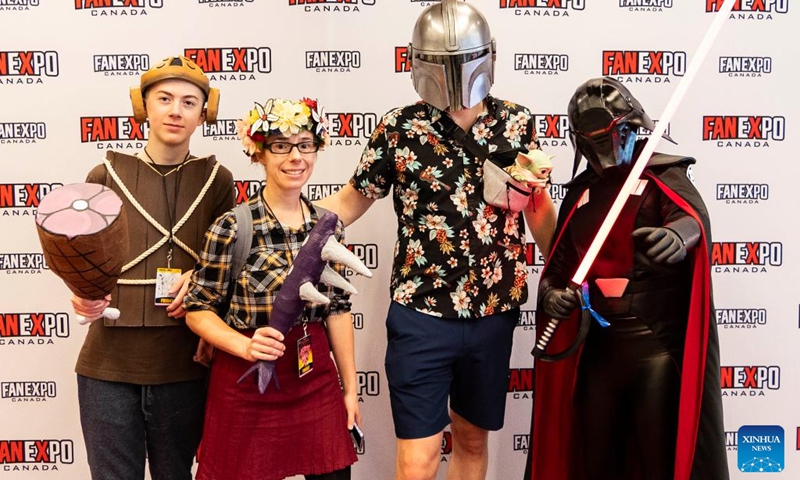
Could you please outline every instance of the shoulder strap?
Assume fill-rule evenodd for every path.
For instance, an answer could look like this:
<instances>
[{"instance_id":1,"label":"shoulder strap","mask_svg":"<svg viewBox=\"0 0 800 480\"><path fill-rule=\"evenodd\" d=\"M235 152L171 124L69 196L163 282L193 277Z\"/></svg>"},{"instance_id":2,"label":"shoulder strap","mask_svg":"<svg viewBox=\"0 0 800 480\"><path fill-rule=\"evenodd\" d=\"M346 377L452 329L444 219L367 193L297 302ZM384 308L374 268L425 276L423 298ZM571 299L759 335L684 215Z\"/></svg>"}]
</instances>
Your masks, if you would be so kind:
<instances>
[{"instance_id":1,"label":"shoulder strap","mask_svg":"<svg viewBox=\"0 0 800 480\"><path fill-rule=\"evenodd\" d=\"M460 127L446 114L442 112L438 122L441 126L444 133L454 139L459 144L466 149L480 161L485 160L489 155L488 150L477 143L473 136L469 134Z\"/></svg>"},{"instance_id":2,"label":"shoulder strap","mask_svg":"<svg viewBox=\"0 0 800 480\"><path fill-rule=\"evenodd\" d=\"M252 216L248 202L243 202L232 209L235 216L237 227L237 235L234 241L234 247L231 262L230 274L231 280L235 281L245 264L252 244L253 228Z\"/></svg>"}]
</instances>

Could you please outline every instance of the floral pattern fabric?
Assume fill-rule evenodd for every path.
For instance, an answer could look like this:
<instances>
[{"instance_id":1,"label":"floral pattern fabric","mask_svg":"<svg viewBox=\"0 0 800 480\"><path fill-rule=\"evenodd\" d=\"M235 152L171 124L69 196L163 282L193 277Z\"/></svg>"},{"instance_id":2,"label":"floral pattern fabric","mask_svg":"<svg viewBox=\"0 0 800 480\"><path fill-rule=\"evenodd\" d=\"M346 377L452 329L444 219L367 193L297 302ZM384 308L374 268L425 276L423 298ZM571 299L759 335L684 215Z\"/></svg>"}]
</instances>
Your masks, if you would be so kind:
<instances>
[{"instance_id":1,"label":"floral pattern fabric","mask_svg":"<svg viewBox=\"0 0 800 480\"><path fill-rule=\"evenodd\" d=\"M427 103L418 103L389 111L376 128L364 150L351 184L364 195L373 199L384 198L393 188L393 198L398 224L391 283L392 300L427 314L449 318L478 318L519 306L527 300L524 227L521 215L486 204L482 196L483 180L483 163L446 134L440 120L443 113ZM540 148L528 108L487 96L487 109L475 122L468 133L491 154L486 161L493 161L502 167L511 166L518 153Z\"/></svg>"}]
</instances>

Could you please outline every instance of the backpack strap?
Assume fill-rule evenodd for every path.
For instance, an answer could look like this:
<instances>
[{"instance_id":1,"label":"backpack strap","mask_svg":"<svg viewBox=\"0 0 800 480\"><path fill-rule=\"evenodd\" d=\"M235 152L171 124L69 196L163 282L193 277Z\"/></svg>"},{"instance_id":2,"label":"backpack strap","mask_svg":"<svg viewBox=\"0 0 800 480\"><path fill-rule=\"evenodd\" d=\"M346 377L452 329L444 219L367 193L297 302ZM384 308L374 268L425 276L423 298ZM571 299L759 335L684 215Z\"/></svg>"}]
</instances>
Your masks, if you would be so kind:
<instances>
[{"instance_id":1,"label":"backpack strap","mask_svg":"<svg viewBox=\"0 0 800 480\"><path fill-rule=\"evenodd\" d=\"M230 308L230 304L235 287L235 282L245 265L251 249L253 233L253 227L252 214L249 206L247 202L243 202L232 209L236 221L237 229L237 234L234 241L230 267L228 271L229 281L225 301L218 310L220 318L224 321Z\"/></svg>"}]
</instances>

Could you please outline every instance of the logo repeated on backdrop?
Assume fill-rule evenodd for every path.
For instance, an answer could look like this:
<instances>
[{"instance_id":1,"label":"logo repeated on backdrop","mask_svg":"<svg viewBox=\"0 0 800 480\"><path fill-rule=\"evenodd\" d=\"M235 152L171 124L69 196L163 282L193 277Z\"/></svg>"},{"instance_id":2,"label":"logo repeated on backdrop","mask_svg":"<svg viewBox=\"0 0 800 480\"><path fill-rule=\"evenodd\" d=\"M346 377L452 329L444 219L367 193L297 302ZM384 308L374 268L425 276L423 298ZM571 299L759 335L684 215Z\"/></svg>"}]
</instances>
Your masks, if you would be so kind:
<instances>
[{"instance_id":1,"label":"logo repeated on backdrop","mask_svg":"<svg viewBox=\"0 0 800 480\"><path fill-rule=\"evenodd\" d=\"M611 76L623 83L669 83L676 77L680 77L685 74L687 63L687 54L683 51L652 51L644 50L640 51L624 50L602 50L602 76Z\"/></svg>"},{"instance_id":2,"label":"logo repeated on backdrop","mask_svg":"<svg viewBox=\"0 0 800 480\"><path fill-rule=\"evenodd\" d=\"M0 145L13 144L35 144L39 140L44 140L47 136L47 128L45 122L9 122L5 123L0 123Z\"/></svg>"},{"instance_id":3,"label":"logo repeated on backdrop","mask_svg":"<svg viewBox=\"0 0 800 480\"><path fill-rule=\"evenodd\" d=\"M769 184L716 184L715 195L716 200L729 204L756 204L769 199Z\"/></svg>"},{"instance_id":4,"label":"logo repeated on backdrop","mask_svg":"<svg viewBox=\"0 0 800 480\"><path fill-rule=\"evenodd\" d=\"M536 321L536 310L521 310L519 319L516 326L520 327L524 330L528 330L535 331Z\"/></svg>"},{"instance_id":5,"label":"logo repeated on backdrop","mask_svg":"<svg viewBox=\"0 0 800 480\"><path fill-rule=\"evenodd\" d=\"M210 138L215 141L231 141L238 142L239 140L237 136L236 125L237 119L218 119L212 124L204 123L202 127L202 133L203 137Z\"/></svg>"},{"instance_id":6,"label":"logo repeated on backdrop","mask_svg":"<svg viewBox=\"0 0 800 480\"><path fill-rule=\"evenodd\" d=\"M784 116L734 115L703 115L702 120L702 140L715 142L716 147L770 147L770 142L784 141L786 132L786 121Z\"/></svg>"},{"instance_id":7,"label":"logo repeated on backdrop","mask_svg":"<svg viewBox=\"0 0 800 480\"><path fill-rule=\"evenodd\" d=\"M441 0L409 0L410 3L419 5L421 7L425 7L433 5L437 3L440 3Z\"/></svg>"},{"instance_id":8,"label":"logo repeated on backdrop","mask_svg":"<svg viewBox=\"0 0 800 480\"><path fill-rule=\"evenodd\" d=\"M30 312L28 313L0 313L0 346L13 345L54 345L54 339L69 337L69 315L64 312Z\"/></svg>"},{"instance_id":9,"label":"logo repeated on backdrop","mask_svg":"<svg viewBox=\"0 0 800 480\"><path fill-rule=\"evenodd\" d=\"M776 425L747 425L739 428L737 438L738 449L737 464L739 471L751 473L762 473L783 472L785 463L784 429Z\"/></svg>"},{"instance_id":10,"label":"logo repeated on backdrop","mask_svg":"<svg viewBox=\"0 0 800 480\"><path fill-rule=\"evenodd\" d=\"M569 121L566 114L534 114L532 121L540 143L541 147L556 147L561 146L568 147L567 141L569 128Z\"/></svg>"},{"instance_id":11,"label":"logo repeated on backdrop","mask_svg":"<svg viewBox=\"0 0 800 480\"><path fill-rule=\"evenodd\" d=\"M378 115L374 113L358 112L334 112L330 113L326 113L329 125L328 132L330 136L332 146L345 146L362 145L362 139L367 139L378 124Z\"/></svg>"},{"instance_id":12,"label":"logo repeated on backdrop","mask_svg":"<svg viewBox=\"0 0 800 480\"><path fill-rule=\"evenodd\" d=\"M374 6L377 0L288 0L289 6L302 8L306 12L360 12L360 7L365 6Z\"/></svg>"},{"instance_id":13,"label":"logo repeated on backdrop","mask_svg":"<svg viewBox=\"0 0 800 480\"><path fill-rule=\"evenodd\" d=\"M755 329L766 325L767 321L767 310L763 308L733 308L731 309L715 308L716 324L725 329Z\"/></svg>"},{"instance_id":14,"label":"logo repeated on backdrop","mask_svg":"<svg viewBox=\"0 0 800 480\"><path fill-rule=\"evenodd\" d=\"M569 71L569 56L566 54L540 53L516 53L514 56L514 71L521 71L526 75L543 75L548 76L557 75Z\"/></svg>"},{"instance_id":15,"label":"logo repeated on backdrop","mask_svg":"<svg viewBox=\"0 0 800 480\"><path fill-rule=\"evenodd\" d=\"M406 73L411 72L411 59L408 58L408 46L394 46L394 59L395 73Z\"/></svg>"},{"instance_id":16,"label":"logo repeated on backdrop","mask_svg":"<svg viewBox=\"0 0 800 480\"><path fill-rule=\"evenodd\" d=\"M525 259L526 266L531 267L530 273L540 273L540 267L544 266L545 261L541 251L537 245L533 242L527 242L525 245L524 259Z\"/></svg>"},{"instance_id":17,"label":"logo repeated on backdrop","mask_svg":"<svg viewBox=\"0 0 800 480\"><path fill-rule=\"evenodd\" d=\"M502 10L512 10L515 16L520 16L569 17L571 11L580 11L585 9L585 0L499 0L499 8Z\"/></svg>"},{"instance_id":18,"label":"logo repeated on backdrop","mask_svg":"<svg viewBox=\"0 0 800 480\"><path fill-rule=\"evenodd\" d=\"M356 375L357 395L360 403L364 401L364 396L371 397L376 397L380 395L380 372L376 371L357 371Z\"/></svg>"},{"instance_id":19,"label":"logo repeated on backdrop","mask_svg":"<svg viewBox=\"0 0 800 480\"><path fill-rule=\"evenodd\" d=\"M17 84L23 85L44 84L44 78L59 77L59 54L55 51L0 51L0 85Z\"/></svg>"},{"instance_id":20,"label":"logo repeated on backdrop","mask_svg":"<svg viewBox=\"0 0 800 480\"><path fill-rule=\"evenodd\" d=\"M452 453L453 447L452 433L448 430L443 431L443 435L440 453L441 454L440 463L444 463L448 462Z\"/></svg>"},{"instance_id":21,"label":"logo repeated on backdrop","mask_svg":"<svg viewBox=\"0 0 800 480\"><path fill-rule=\"evenodd\" d=\"M722 397L766 397L766 391L774 391L780 389L781 372L779 366L750 365L752 366L720 366Z\"/></svg>"},{"instance_id":22,"label":"logo repeated on backdrop","mask_svg":"<svg viewBox=\"0 0 800 480\"><path fill-rule=\"evenodd\" d=\"M561 201L565 198L567 191L563 183L551 183L548 188L550 196L553 201L555 205L559 205Z\"/></svg>"},{"instance_id":23,"label":"logo repeated on backdrop","mask_svg":"<svg viewBox=\"0 0 800 480\"><path fill-rule=\"evenodd\" d=\"M531 399L533 390L533 368L511 368L509 371L508 393L511 393L513 399Z\"/></svg>"},{"instance_id":24,"label":"logo repeated on backdrop","mask_svg":"<svg viewBox=\"0 0 800 480\"><path fill-rule=\"evenodd\" d=\"M376 244L355 244L351 243L346 245L347 248L362 261L367 268L374 270L378 268L378 248ZM349 277L355 274L351 269L347 268L346 269L345 275Z\"/></svg>"},{"instance_id":25,"label":"logo repeated on backdrop","mask_svg":"<svg viewBox=\"0 0 800 480\"><path fill-rule=\"evenodd\" d=\"M619 0L619 7L635 12L663 12L664 8L673 8L673 0Z\"/></svg>"},{"instance_id":26,"label":"logo repeated on backdrop","mask_svg":"<svg viewBox=\"0 0 800 480\"><path fill-rule=\"evenodd\" d=\"M643 127L639 127L637 130L637 135L641 137L649 137L652 133L651 131ZM666 128L664 133L669 136L671 136L671 124L668 124ZM654 124L658 124L659 123L659 119L653 119Z\"/></svg>"},{"instance_id":27,"label":"logo repeated on backdrop","mask_svg":"<svg viewBox=\"0 0 800 480\"><path fill-rule=\"evenodd\" d=\"M767 273L767 266L782 266L783 246L781 242L712 242L712 267L714 273Z\"/></svg>"},{"instance_id":28,"label":"logo repeated on backdrop","mask_svg":"<svg viewBox=\"0 0 800 480\"><path fill-rule=\"evenodd\" d=\"M514 434L513 437L513 451L517 451L527 454L530 446L530 434Z\"/></svg>"},{"instance_id":29,"label":"logo repeated on backdrop","mask_svg":"<svg viewBox=\"0 0 800 480\"><path fill-rule=\"evenodd\" d=\"M235 202L237 205L248 200L248 198L256 194L259 190L266 182L263 180L234 180L234 186Z\"/></svg>"},{"instance_id":30,"label":"logo repeated on backdrop","mask_svg":"<svg viewBox=\"0 0 800 480\"><path fill-rule=\"evenodd\" d=\"M340 183L336 183L334 184L307 184L307 196L309 200L314 201L320 200L340 190L344 185Z\"/></svg>"},{"instance_id":31,"label":"logo repeated on backdrop","mask_svg":"<svg viewBox=\"0 0 800 480\"><path fill-rule=\"evenodd\" d=\"M96 17L119 16L144 16L148 15L148 9L159 9L163 7L163 0L74 0L74 9L80 11L89 11L91 16Z\"/></svg>"},{"instance_id":32,"label":"logo repeated on backdrop","mask_svg":"<svg viewBox=\"0 0 800 480\"><path fill-rule=\"evenodd\" d=\"M135 53L133 54L99 54L93 55L92 59L93 71L96 73L101 73L105 76L137 76L146 71L150 68L150 59L149 54Z\"/></svg>"},{"instance_id":33,"label":"logo repeated on backdrop","mask_svg":"<svg viewBox=\"0 0 800 480\"><path fill-rule=\"evenodd\" d=\"M351 312L352 322L353 320L353 326L355 330L363 330L364 326L364 314L359 312Z\"/></svg>"},{"instance_id":34,"label":"logo repeated on backdrop","mask_svg":"<svg viewBox=\"0 0 800 480\"><path fill-rule=\"evenodd\" d=\"M262 75L271 73L272 69L271 47L233 47L231 48L184 48L184 56L192 60L206 73L210 81L248 81L257 79L256 74Z\"/></svg>"},{"instance_id":35,"label":"logo repeated on backdrop","mask_svg":"<svg viewBox=\"0 0 800 480\"><path fill-rule=\"evenodd\" d=\"M737 431L724 431L725 438L726 450L729 451L733 451L737 450Z\"/></svg>"},{"instance_id":36,"label":"logo repeated on backdrop","mask_svg":"<svg viewBox=\"0 0 800 480\"><path fill-rule=\"evenodd\" d=\"M37 403L46 402L50 399L56 398L57 390L55 381L16 381L12 382L0 382L0 399L13 403Z\"/></svg>"},{"instance_id":37,"label":"logo repeated on backdrop","mask_svg":"<svg viewBox=\"0 0 800 480\"><path fill-rule=\"evenodd\" d=\"M330 72L339 73L351 72L351 69L357 69L361 68L361 52L356 50L353 51L339 50L337 51L306 51L304 55L305 61L305 68L320 73Z\"/></svg>"},{"instance_id":38,"label":"logo repeated on backdrop","mask_svg":"<svg viewBox=\"0 0 800 480\"><path fill-rule=\"evenodd\" d=\"M760 77L765 74L772 74L773 61L771 57L741 56L720 56L718 61L719 73L725 74L729 77Z\"/></svg>"},{"instance_id":39,"label":"logo repeated on backdrop","mask_svg":"<svg viewBox=\"0 0 800 480\"><path fill-rule=\"evenodd\" d=\"M95 145L97 149L142 149L147 141L149 132L149 123L138 123L133 116L86 116L80 118L80 135L81 143L90 143Z\"/></svg>"},{"instance_id":40,"label":"logo repeated on backdrop","mask_svg":"<svg viewBox=\"0 0 800 480\"><path fill-rule=\"evenodd\" d=\"M32 274L40 274L45 270L50 270L46 264L44 255L41 253L0 253L0 273L9 275Z\"/></svg>"},{"instance_id":41,"label":"logo repeated on backdrop","mask_svg":"<svg viewBox=\"0 0 800 480\"><path fill-rule=\"evenodd\" d=\"M242 7L248 4L252 4L254 0L197 0L199 5L213 8L218 7L224 8L231 7Z\"/></svg>"},{"instance_id":42,"label":"logo repeated on backdrop","mask_svg":"<svg viewBox=\"0 0 800 480\"><path fill-rule=\"evenodd\" d=\"M0 12L7 11L25 11L30 10L30 7L38 7L40 3L39 0L0 0Z\"/></svg>"},{"instance_id":43,"label":"logo repeated on backdrop","mask_svg":"<svg viewBox=\"0 0 800 480\"><path fill-rule=\"evenodd\" d=\"M42 198L54 189L64 185L60 183L9 183L7 184L0 184L0 216L30 216L34 215Z\"/></svg>"},{"instance_id":44,"label":"logo repeated on backdrop","mask_svg":"<svg viewBox=\"0 0 800 480\"><path fill-rule=\"evenodd\" d=\"M736 0L728 19L733 20L773 20L773 14L785 14L788 12L789 0ZM705 13L714 13L720 10L726 0L705 0Z\"/></svg>"},{"instance_id":45,"label":"logo repeated on backdrop","mask_svg":"<svg viewBox=\"0 0 800 480\"><path fill-rule=\"evenodd\" d=\"M24 439L0 439L0 463L3 472L28 472L59 471L60 466L72 464L74 460L74 442L70 439L44 439L40 440Z\"/></svg>"}]
</instances>

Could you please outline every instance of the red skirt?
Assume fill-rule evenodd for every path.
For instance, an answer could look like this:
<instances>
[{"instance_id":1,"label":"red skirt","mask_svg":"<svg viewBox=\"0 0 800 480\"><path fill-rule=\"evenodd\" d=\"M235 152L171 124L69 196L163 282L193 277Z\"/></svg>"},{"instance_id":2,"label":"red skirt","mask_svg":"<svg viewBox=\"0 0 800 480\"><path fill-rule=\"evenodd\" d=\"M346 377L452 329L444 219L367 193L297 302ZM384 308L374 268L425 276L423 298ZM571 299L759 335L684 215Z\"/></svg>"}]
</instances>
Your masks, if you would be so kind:
<instances>
[{"instance_id":1,"label":"red skirt","mask_svg":"<svg viewBox=\"0 0 800 480\"><path fill-rule=\"evenodd\" d=\"M236 382L252 363L217 349L211 369L203 436L198 455L197 480L277 480L296 475L318 475L342 469L354 463L357 458L346 424L347 417L337 371L331 356L326 333L321 323L311 323L307 329L312 341L313 369L300 379L297 367L297 340L303 336L303 328L295 325L285 338L286 352L276 363L275 373L281 389L276 389L274 377L264 394L259 393L253 374L240 383ZM254 331L243 331L250 337Z\"/></svg>"}]
</instances>

